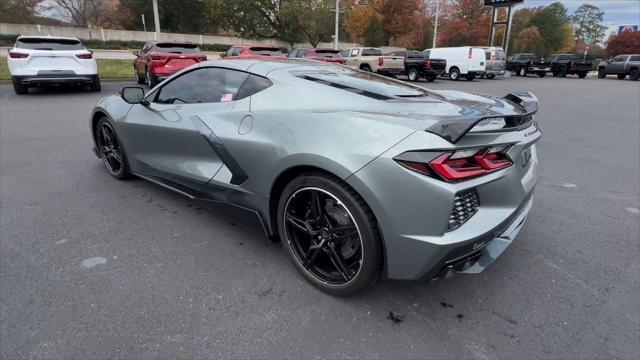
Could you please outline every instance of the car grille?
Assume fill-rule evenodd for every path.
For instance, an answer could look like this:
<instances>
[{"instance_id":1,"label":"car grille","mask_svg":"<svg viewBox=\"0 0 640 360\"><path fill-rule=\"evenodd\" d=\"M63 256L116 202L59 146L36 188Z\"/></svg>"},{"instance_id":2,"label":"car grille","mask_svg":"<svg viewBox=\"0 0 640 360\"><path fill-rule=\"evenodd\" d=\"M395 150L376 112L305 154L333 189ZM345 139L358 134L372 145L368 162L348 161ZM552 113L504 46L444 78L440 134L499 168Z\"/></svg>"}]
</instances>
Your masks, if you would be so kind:
<instances>
[{"instance_id":1,"label":"car grille","mask_svg":"<svg viewBox=\"0 0 640 360\"><path fill-rule=\"evenodd\" d=\"M471 189L456 194L454 201L454 205L451 213L449 219L446 231L448 232L456 229L462 225L472 217L478 210L480 203L477 191L475 189Z\"/></svg>"}]
</instances>

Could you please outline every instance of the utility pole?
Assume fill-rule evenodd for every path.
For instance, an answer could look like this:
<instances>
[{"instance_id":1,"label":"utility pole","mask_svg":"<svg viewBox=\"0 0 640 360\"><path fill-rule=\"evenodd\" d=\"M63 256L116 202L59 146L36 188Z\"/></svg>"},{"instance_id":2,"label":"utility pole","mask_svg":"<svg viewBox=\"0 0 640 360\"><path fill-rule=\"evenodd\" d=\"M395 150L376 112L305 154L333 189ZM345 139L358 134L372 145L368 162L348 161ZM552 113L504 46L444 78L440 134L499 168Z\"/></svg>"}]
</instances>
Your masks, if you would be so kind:
<instances>
[{"instance_id":1,"label":"utility pole","mask_svg":"<svg viewBox=\"0 0 640 360\"><path fill-rule=\"evenodd\" d=\"M436 48L437 40L438 21L439 13L439 0L436 0L436 6L435 21L433 37L433 43L432 48Z\"/></svg>"},{"instance_id":2,"label":"utility pole","mask_svg":"<svg viewBox=\"0 0 640 360\"><path fill-rule=\"evenodd\" d=\"M335 9L335 25L334 44L334 48L335 50L339 50L339 15L340 11L339 8L339 4L340 0L336 0Z\"/></svg>"},{"instance_id":3,"label":"utility pole","mask_svg":"<svg viewBox=\"0 0 640 360\"><path fill-rule=\"evenodd\" d=\"M160 32L161 32L160 28L160 24L158 8L158 0L152 0L153 2L154 21L155 25L155 41L159 40Z\"/></svg>"}]
</instances>

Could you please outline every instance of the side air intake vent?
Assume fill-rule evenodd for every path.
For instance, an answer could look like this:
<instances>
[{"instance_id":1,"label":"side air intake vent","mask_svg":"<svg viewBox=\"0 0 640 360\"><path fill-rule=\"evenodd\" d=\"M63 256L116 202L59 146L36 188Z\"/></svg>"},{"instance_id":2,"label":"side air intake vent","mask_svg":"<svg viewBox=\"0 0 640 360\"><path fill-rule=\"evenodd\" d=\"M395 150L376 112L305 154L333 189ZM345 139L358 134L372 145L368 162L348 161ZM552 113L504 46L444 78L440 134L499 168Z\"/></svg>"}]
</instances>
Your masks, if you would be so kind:
<instances>
[{"instance_id":1,"label":"side air intake vent","mask_svg":"<svg viewBox=\"0 0 640 360\"><path fill-rule=\"evenodd\" d=\"M480 203L476 189L471 189L456 194L454 201L454 205L451 213L449 219L446 231L449 232L454 230L460 227L467 221L478 211Z\"/></svg>"}]
</instances>

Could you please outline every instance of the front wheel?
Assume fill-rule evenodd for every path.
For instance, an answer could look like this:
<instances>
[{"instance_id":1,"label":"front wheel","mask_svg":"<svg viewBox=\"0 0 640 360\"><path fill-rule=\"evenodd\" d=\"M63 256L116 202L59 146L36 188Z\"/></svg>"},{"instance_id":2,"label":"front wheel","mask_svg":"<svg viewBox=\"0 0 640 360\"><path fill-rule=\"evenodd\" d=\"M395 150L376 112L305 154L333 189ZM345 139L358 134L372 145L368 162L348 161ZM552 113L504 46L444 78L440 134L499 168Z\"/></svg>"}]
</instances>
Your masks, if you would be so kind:
<instances>
[{"instance_id":1,"label":"front wheel","mask_svg":"<svg viewBox=\"0 0 640 360\"><path fill-rule=\"evenodd\" d=\"M318 172L302 174L289 183L284 189L279 201L277 216L279 233L284 247L298 269L307 280L326 293L338 296L347 296L355 294L370 286L379 276L382 264L381 239L375 217L363 199L352 189L338 178Z\"/></svg>"},{"instance_id":2,"label":"front wheel","mask_svg":"<svg viewBox=\"0 0 640 360\"><path fill-rule=\"evenodd\" d=\"M527 68L523 66L523 67L520 68L519 72L519 76L524 77L528 76L527 75L527 71L528 72Z\"/></svg>"},{"instance_id":3,"label":"front wheel","mask_svg":"<svg viewBox=\"0 0 640 360\"><path fill-rule=\"evenodd\" d=\"M415 82L419 80L419 74L417 70L415 69L409 69L407 76L410 81Z\"/></svg>"},{"instance_id":4,"label":"front wheel","mask_svg":"<svg viewBox=\"0 0 640 360\"><path fill-rule=\"evenodd\" d=\"M561 67L558 73L558 76L564 78L567 76L567 71L566 67Z\"/></svg>"},{"instance_id":5,"label":"front wheel","mask_svg":"<svg viewBox=\"0 0 640 360\"><path fill-rule=\"evenodd\" d=\"M130 175L128 163L124 150L112 125L107 118L103 117L98 122L96 128L96 140L97 150L100 155L107 170L114 178L121 180L128 178Z\"/></svg>"},{"instance_id":6,"label":"front wheel","mask_svg":"<svg viewBox=\"0 0 640 360\"><path fill-rule=\"evenodd\" d=\"M638 81L640 77L640 70L636 69L632 69L634 70L631 70L629 76L630 80L634 81Z\"/></svg>"},{"instance_id":7,"label":"front wheel","mask_svg":"<svg viewBox=\"0 0 640 360\"><path fill-rule=\"evenodd\" d=\"M607 75L605 70L601 68L602 69L598 69L598 78L602 78L601 79L606 77L606 75Z\"/></svg>"},{"instance_id":8,"label":"front wheel","mask_svg":"<svg viewBox=\"0 0 640 360\"><path fill-rule=\"evenodd\" d=\"M456 68L450 70L449 75L450 80L457 81L460 79L460 73L458 69Z\"/></svg>"},{"instance_id":9,"label":"front wheel","mask_svg":"<svg viewBox=\"0 0 640 360\"><path fill-rule=\"evenodd\" d=\"M617 77L618 79L623 80L626 78L626 74L618 74Z\"/></svg>"},{"instance_id":10,"label":"front wheel","mask_svg":"<svg viewBox=\"0 0 640 360\"><path fill-rule=\"evenodd\" d=\"M579 78L585 78L587 76L587 72L579 72L578 75Z\"/></svg>"},{"instance_id":11,"label":"front wheel","mask_svg":"<svg viewBox=\"0 0 640 360\"><path fill-rule=\"evenodd\" d=\"M427 82L434 82L436 79L437 75L433 73L429 73L425 75Z\"/></svg>"}]
</instances>

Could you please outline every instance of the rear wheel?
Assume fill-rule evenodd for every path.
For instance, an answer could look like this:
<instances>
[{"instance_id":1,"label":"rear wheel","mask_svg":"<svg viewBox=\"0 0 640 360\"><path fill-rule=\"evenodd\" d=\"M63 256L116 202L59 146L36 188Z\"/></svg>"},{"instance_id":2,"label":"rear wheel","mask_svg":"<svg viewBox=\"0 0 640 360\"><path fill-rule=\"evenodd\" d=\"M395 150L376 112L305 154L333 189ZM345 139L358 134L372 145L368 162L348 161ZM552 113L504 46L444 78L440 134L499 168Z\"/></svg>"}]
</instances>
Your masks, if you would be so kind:
<instances>
[{"instance_id":1,"label":"rear wheel","mask_svg":"<svg viewBox=\"0 0 640 360\"><path fill-rule=\"evenodd\" d=\"M626 74L618 74L617 77L618 79L622 80L626 78Z\"/></svg>"},{"instance_id":2,"label":"rear wheel","mask_svg":"<svg viewBox=\"0 0 640 360\"><path fill-rule=\"evenodd\" d=\"M457 81L460 79L460 73L458 69L456 68L452 68L451 70L450 68L449 76L450 80Z\"/></svg>"},{"instance_id":3,"label":"rear wheel","mask_svg":"<svg viewBox=\"0 0 640 360\"><path fill-rule=\"evenodd\" d=\"M473 74L467 74L465 77L467 81L473 81L475 79L475 75Z\"/></svg>"},{"instance_id":4,"label":"rear wheel","mask_svg":"<svg viewBox=\"0 0 640 360\"><path fill-rule=\"evenodd\" d=\"M360 70L368 72L372 72L372 71L371 67L367 64L360 66Z\"/></svg>"},{"instance_id":5,"label":"rear wheel","mask_svg":"<svg viewBox=\"0 0 640 360\"><path fill-rule=\"evenodd\" d=\"M101 90L101 85L99 77L96 77L96 78L92 84L91 84L90 88L92 92L100 92Z\"/></svg>"},{"instance_id":6,"label":"rear wheel","mask_svg":"<svg viewBox=\"0 0 640 360\"><path fill-rule=\"evenodd\" d=\"M429 82L433 82L435 81L437 76L435 75L437 74L429 73L427 74L426 75L426 80Z\"/></svg>"},{"instance_id":7,"label":"rear wheel","mask_svg":"<svg viewBox=\"0 0 640 360\"><path fill-rule=\"evenodd\" d=\"M150 89L154 88L158 83L157 77L156 76L152 74L147 70L146 73L146 81Z\"/></svg>"},{"instance_id":8,"label":"rear wheel","mask_svg":"<svg viewBox=\"0 0 640 360\"><path fill-rule=\"evenodd\" d=\"M14 90L16 94L21 95L28 94L28 87L22 84L17 80L14 78L12 78L12 82Z\"/></svg>"},{"instance_id":9,"label":"rear wheel","mask_svg":"<svg viewBox=\"0 0 640 360\"><path fill-rule=\"evenodd\" d=\"M490 74L486 74L486 78L489 79L494 79L496 76L496 74L488 73Z\"/></svg>"},{"instance_id":10,"label":"rear wheel","mask_svg":"<svg viewBox=\"0 0 640 360\"><path fill-rule=\"evenodd\" d=\"M632 69L630 72L629 76L630 80L634 81L638 81L640 77L640 70L636 69Z\"/></svg>"},{"instance_id":11,"label":"rear wheel","mask_svg":"<svg viewBox=\"0 0 640 360\"><path fill-rule=\"evenodd\" d=\"M415 82L419 80L419 74L417 70L413 68L408 70L407 76L409 80Z\"/></svg>"},{"instance_id":12,"label":"rear wheel","mask_svg":"<svg viewBox=\"0 0 640 360\"><path fill-rule=\"evenodd\" d=\"M115 178L121 180L130 177L129 167L124 150L112 125L104 116L98 122L96 129L96 140L97 150L99 153L108 172Z\"/></svg>"},{"instance_id":13,"label":"rear wheel","mask_svg":"<svg viewBox=\"0 0 640 360\"><path fill-rule=\"evenodd\" d=\"M519 70L519 76L524 77L528 76L527 75L528 69L526 67L522 66Z\"/></svg>"},{"instance_id":14,"label":"rear wheel","mask_svg":"<svg viewBox=\"0 0 640 360\"><path fill-rule=\"evenodd\" d=\"M598 68L598 78L605 78L606 76L606 72L604 68L600 68L599 70Z\"/></svg>"},{"instance_id":15,"label":"rear wheel","mask_svg":"<svg viewBox=\"0 0 640 360\"><path fill-rule=\"evenodd\" d=\"M579 78L585 78L587 76L587 72L579 72L578 75Z\"/></svg>"},{"instance_id":16,"label":"rear wheel","mask_svg":"<svg viewBox=\"0 0 640 360\"><path fill-rule=\"evenodd\" d=\"M566 67L561 67L558 73L559 78L560 77L564 77L563 78L567 76L567 71Z\"/></svg>"},{"instance_id":17,"label":"rear wheel","mask_svg":"<svg viewBox=\"0 0 640 360\"><path fill-rule=\"evenodd\" d=\"M308 281L326 293L338 296L348 296L364 290L379 277L382 263L381 246L381 238L373 214L362 198L352 189L338 178L320 173L306 173L295 179L285 187L279 201L278 212L278 228L284 246L297 268Z\"/></svg>"},{"instance_id":18,"label":"rear wheel","mask_svg":"<svg viewBox=\"0 0 640 360\"><path fill-rule=\"evenodd\" d=\"M136 79L138 84L145 84L145 77L140 74L134 66L134 71Z\"/></svg>"},{"instance_id":19,"label":"rear wheel","mask_svg":"<svg viewBox=\"0 0 640 360\"><path fill-rule=\"evenodd\" d=\"M558 72L556 71L552 71L553 78L554 77L558 77Z\"/></svg>"},{"instance_id":20,"label":"rear wheel","mask_svg":"<svg viewBox=\"0 0 640 360\"><path fill-rule=\"evenodd\" d=\"M537 75L541 78L544 78L546 76L546 72L542 71L540 73L539 71Z\"/></svg>"}]
</instances>

